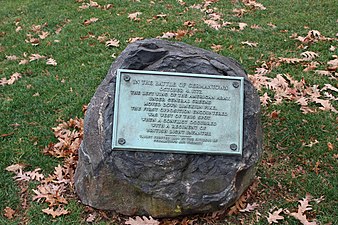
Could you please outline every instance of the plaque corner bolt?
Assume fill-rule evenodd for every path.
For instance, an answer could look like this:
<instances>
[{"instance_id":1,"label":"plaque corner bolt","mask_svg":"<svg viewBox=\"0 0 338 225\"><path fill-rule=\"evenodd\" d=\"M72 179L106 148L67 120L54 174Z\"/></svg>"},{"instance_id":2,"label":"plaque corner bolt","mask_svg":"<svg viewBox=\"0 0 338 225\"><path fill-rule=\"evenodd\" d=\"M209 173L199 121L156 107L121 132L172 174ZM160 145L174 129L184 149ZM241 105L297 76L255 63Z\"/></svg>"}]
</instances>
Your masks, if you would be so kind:
<instances>
[{"instance_id":1,"label":"plaque corner bolt","mask_svg":"<svg viewBox=\"0 0 338 225\"><path fill-rule=\"evenodd\" d=\"M129 75L126 75L123 77L124 81L129 82L131 78L130 77Z\"/></svg>"},{"instance_id":2,"label":"plaque corner bolt","mask_svg":"<svg viewBox=\"0 0 338 225\"><path fill-rule=\"evenodd\" d=\"M239 82L236 81L232 83L232 84L234 88L238 88L240 86Z\"/></svg>"},{"instance_id":3,"label":"plaque corner bolt","mask_svg":"<svg viewBox=\"0 0 338 225\"><path fill-rule=\"evenodd\" d=\"M232 144L231 143L230 148L232 151L236 151L237 149L237 144Z\"/></svg>"},{"instance_id":4,"label":"plaque corner bolt","mask_svg":"<svg viewBox=\"0 0 338 225\"><path fill-rule=\"evenodd\" d=\"M124 138L119 138L118 140L118 144L123 145L127 142L126 141Z\"/></svg>"}]
</instances>

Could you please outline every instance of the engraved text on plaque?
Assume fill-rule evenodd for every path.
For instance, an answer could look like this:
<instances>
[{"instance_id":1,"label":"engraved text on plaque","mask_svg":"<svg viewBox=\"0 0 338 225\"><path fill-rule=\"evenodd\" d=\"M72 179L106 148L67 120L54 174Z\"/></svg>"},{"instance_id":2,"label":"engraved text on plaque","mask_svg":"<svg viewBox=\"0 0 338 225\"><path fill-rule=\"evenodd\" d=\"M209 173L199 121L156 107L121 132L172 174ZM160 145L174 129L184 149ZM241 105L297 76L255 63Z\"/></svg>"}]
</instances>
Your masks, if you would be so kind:
<instances>
[{"instance_id":1,"label":"engraved text on plaque","mask_svg":"<svg viewBox=\"0 0 338 225\"><path fill-rule=\"evenodd\" d=\"M158 151L192 153L242 154L243 106L244 78L224 76L159 72L150 71L118 70L116 82L116 87L112 146L113 150L127 150Z\"/></svg>"}]
</instances>

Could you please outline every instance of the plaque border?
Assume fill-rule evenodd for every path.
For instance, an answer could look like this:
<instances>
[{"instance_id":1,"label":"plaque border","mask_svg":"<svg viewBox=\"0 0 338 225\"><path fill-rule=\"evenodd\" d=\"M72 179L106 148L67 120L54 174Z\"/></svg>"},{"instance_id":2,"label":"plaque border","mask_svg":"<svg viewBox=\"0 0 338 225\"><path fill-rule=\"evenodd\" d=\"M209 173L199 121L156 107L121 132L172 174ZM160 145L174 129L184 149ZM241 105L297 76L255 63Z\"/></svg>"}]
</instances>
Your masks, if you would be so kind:
<instances>
[{"instance_id":1,"label":"plaque border","mask_svg":"<svg viewBox=\"0 0 338 225\"><path fill-rule=\"evenodd\" d=\"M175 72L164 72L156 71L138 70L122 69L118 69L116 75L115 97L114 100L114 108L112 138L112 150L140 151L145 152L156 152L167 153L190 154L208 154L231 155L242 155L243 147L243 122L244 100L244 77L224 76L220 75L204 74L198 74ZM120 101L120 84L121 78L124 73L141 74L157 75L168 76L179 76L200 78L219 79L240 80L240 97L239 107L241 108L239 117L240 121L240 125L239 130L240 134L239 141L238 151L226 152L219 152L204 150L189 150L185 151L180 149L175 149L169 150L166 148L148 148L135 146L131 147L125 146L121 146L118 142L117 134L118 112Z\"/></svg>"}]
</instances>

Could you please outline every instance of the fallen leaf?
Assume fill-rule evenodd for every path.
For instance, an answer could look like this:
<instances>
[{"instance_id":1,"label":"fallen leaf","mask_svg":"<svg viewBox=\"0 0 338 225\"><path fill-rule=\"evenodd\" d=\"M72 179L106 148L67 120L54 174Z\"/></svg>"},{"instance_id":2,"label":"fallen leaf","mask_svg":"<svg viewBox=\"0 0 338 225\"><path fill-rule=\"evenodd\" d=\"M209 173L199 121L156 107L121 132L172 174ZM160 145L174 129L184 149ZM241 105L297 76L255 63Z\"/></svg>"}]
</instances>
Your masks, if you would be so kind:
<instances>
[{"instance_id":1,"label":"fallen leaf","mask_svg":"<svg viewBox=\"0 0 338 225\"><path fill-rule=\"evenodd\" d=\"M304 225L316 225L317 223L315 221L311 222L308 221L305 214L304 213L312 209L309 204L310 199L311 201L311 196L307 195L305 198L299 201L300 205L298 205L298 209L297 212L293 212L289 214L298 220Z\"/></svg>"},{"instance_id":2,"label":"fallen leaf","mask_svg":"<svg viewBox=\"0 0 338 225\"><path fill-rule=\"evenodd\" d=\"M211 48L216 52L218 52L222 50L223 48L223 46L221 45L212 44Z\"/></svg>"},{"instance_id":3,"label":"fallen leaf","mask_svg":"<svg viewBox=\"0 0 338 225\"><path fill-rule=\"evenodd\" d=\"M241 44L250 46L251 47L257 47L258 43L254 42L244 41L246 42L241 42Z\"/></svg>"},{"instance_id":4,"label":"fallen leaf","mask_svg":"<svg viewBox=\"0 0 338 225\"><path fill-rule=\"evenodd\" d=\"M330 151L332 151L334 149L334 145L330 142L327 143L328 149Z\"/></svg>"},{"instance_id":5,"label":"fallen leaf","mask_svg":"<svg viewBox=\"0 0 338 225\"><path fill-rule=\"evenodd\" d=\"M330 51L334 52L336 49L336 47L331 45L329 49L329 51Z\"/></svg>"},{"instance_id":6,"label":"fallen leaf","mask_svg":"<svg viewBox=\"0 0 338 225\"><path fill-rule=\"evenodd\" d=\"M235 14L233 15L237 17L242 17L245 13L246 12L248 11L244 9L234 9L231 11Z\"/></svg>"},{"instance_id":7,"label":"fallen leaf","mask_svg":"<svg viewBox=\"0 0 338 225\"><path fill-rule=\"evenodd\" d=\"M39 34L40 39L45 39L49 34L49 32L42 31L41 34Z\"/></svg>"},{"instance_id":8,"label":"fallen leaf","mask_svg":"<svg viewBox=\"0 0 338 225\"><path fill-rule=\"evenodd\" d=\"M140 21L140 18L137 17L139 16L143 13L139 12L135 12L133 13L128 14L128 18L131 20L136 21Z\"/></svg>"},{"instance_id":9,"label":"fallen leaf","mask_svg":"<svg viewBox=\"0 0 338 225\"><path fill-rule=\"evenodd\" d=\"M238 24L239 26L239 30L244 30L246 26L247 27L248 26L247 23L244 23L242 22Z\"/></svg>"},{"instance_id":10,"label":"fallen leaf","mask_svg":"<svg viewBox=\"0 0 338 225\"><path fill-rule=\"evenodd\" d=\"M247 0L242 2L244 2L244 5L252 7L256 9L264 10L267 8L262 4L255 1L257 0Z\"/></svg>"},{"instance_id":11,"label":"fallen leaf","mask_svg":"<svg viewBox=\"0 0 338 225\"><path fill-rule=\"evenodd\" d=\"M248 203L245 209L238 210L241 212L251 212L256 209L259 205L257 203L253 203L252 205L249 203Z\"/></svg>"},{"instance_id":12,"label":"fallen leaf","mask_svg":"<svg viewBox=\"0 0 338 225\"><path fill-rule=\"evenodd\" d=\"M24 166L26 165L22 164L18 163L20 164L14 164L7 167L4 169L10 172L14 172L16 173L20 170L24 169L26 167Z\"/></svg>"},{"instance_id":13,"label":"fallen leaf","mask_svg":"<svg viewBox=\"0 0 338 225\"><path fill-rule=\"evenodd\" d=\"M185 21L184 24L184 26L193 27L197 24L193 21Z\"/></svg>"},{"instance_id":14,"label":"fallen leaf","mask_svg":"<svg viewBox=\"0 0 338 225\"><path fill-rule=\"evenodd\" d=\"M48 58L46 64L49 65L56 66L57 64L57 62L52 58Z\"/></svg>"},{"instance_id":15,"label":"fallen leaf","mask_svg":"<svg viewBox=\"0 0 338 225\"><path fill-rule=\"evenodd\" d=\"M90 20L86 20L82 23L86 26L89 25L99 20L98 19L98 18L93 17L93 18L88 19Z\"/></svg>"},{"instance_id":16,"label":"fallen leaf","mask_svg":"<svg viewBox=\"0 0 338 225\"><path fill-rule=\"evenodd\" d=\"M310 141L310 143L308 144L303 143L302 145L308 147L312 147L314 145L319 143L318 140L314 140L316 141Z\"/></svg>"},{"instance_id":17,"label":"fallen leaf","mask_svg":"<svg viewBox=\"0 0 338 225\"><path fill-rule=\"evenodd\" d=\"M45 56L38 54L31 54L31 56L29 56L30 62L33 61L46 58Z\"/></svg>"},{"instance_id":18,"label":"fallen leaf","mask_svg":"<svg viewBox=\"0 0 338 225\"><path fill-rule=\"evenodd\" d=\"M301 52L301 56L307 60L310 61L318 57L319 55L316 53L311 51L307 51L302 53Z\"/></svg>"},{"instance_id":19,"label":"fallen leaf","mask_svg":"<svg viewBox=\"0 0 338 225\"><path fill-rule=\"evenodd\" d=\"M177 33L170 32L166 32L165 34L164 32L162 36L158 36L157 38L168 39L175 38L177 35Z\"/></svg>"},{"instance_id":20,"label":"fallen leaf","mask_svg":"<svg viewBox=\"0 0 338 225\"><path fill-rule=\"evenodd\" d=\"M134 225L159 225L160 223L159 221L155 220L150 216L150 219L149 219L145 216L142 217L142 218L138 216L137 215L135 219L134 219L130 217L129 218L125 223L125 224Z\"/></svg>"},{"instance_id":21,"label":"fallen leaf","mask_svg":"<svg viewBox=\"0 0 338 225\"><path fill-rule=\"evenodd\" d=\"M42 210L42 212L46 213L47 214L52 215L53 218L55 218L59 216L69 214L69 211L62 208L63 207L59 207L55 210L52 208L47 208Z\"/></svg>"},{"instance_id":22,"label":"fallen leaf","mask_svg":"<svg viewBox=\"0 0 338 225\"><path fill-rule=\"evenodd\" d=\"M216 30L219 30L222 26L220 23L214 20L204 20L204 24L205 23L212 28Z\"/></svg>"},{"instance_id":23,"label":"fallen leaf","mask_svg":"<svg viewBox=\"0 0 338 225\"><path fill-rule=\"evenodd\" d=\"M20 59L19 65L22 65L27 64L30 62L26 59L22 59L21 61Z\"/></svg>"},{"instance_id":24,"label":"fallen leaf","mask_svg":"<svg viewBox=\"0 0 338 225\"><path fill-rule=\"evenodd\" d=\"M13 61L18 60L18 57L15 55L6 56L8 55L5 56L7 60Z\"/></svg>"},{"instance_id":25,"label":"fallen leaf","mask_svg":"<svg viewBox=\"0 0 338 225\"><path fill-rule=\"evenodd\" d=\"M263 96L260 97L261 104L264 106L267 106L271 100L267 93L265 92Z\"/></svg>"},{"instance_id":26,"label":"fallen leaf","mask_svg":"<svg viewBox=\"0 0 338 225\"><path fill-rule=\"evenodd\" d=\"M145 39L142 37L133 37L135 38L130 38L128 39L128 43L132 43L137 41Z\"/></svg>"},{"instance_id":27,"label":"fallen leaf","mask_svg":"<svg viewBox=\"0 0 338 225\"><path fill-rule=\"evenodd\" d=\"M262 29L262 27L256 24L254 24L249 27L252 29Z\"/></svg>"},{"instance_id":28,"label":"fallen leaf","mask_svg":"<svg viewBox=\"0 0 338 225\"><path fill-rule=\"evenodd\" d=\"M324 196L320 196L319 198L315 199L313 199L314 202L318 204L323 201L325 200Z\"/></svg>"},{"instance_id":29,"label":"fallen leaf","mask_svg":"<svg viewBox=\"0 0 338 225\"><path fill-rule=\"evenodd\" d=\"M14 216L15 212L12 208L8 207L5 207L4 212L5 212L4 215L7 219L12 219Z\"/></svg>"},{"instance_id":30,"label":"fallen leaf","mask_svg":"<svg viewBox=\"0 0 338 225\"><path fill-rule=\"evenodd\" d=\"M331 60L326 63L329 65L334 66L338 66L338 58Z\"/></svg>"},{"instance_id":31,"label":"fallen leaf","mask_svg":"<svg viewBox=\"0 0 338 225\"><path fill-rule=\"evenodd\" d=\"M106 47L119 47L119 43L121 42L116 39L111 39L105 43Z\"/></svg>"},{"instance_id":32,"label":"fallen leaf","mask_svg":"<svg viewBox=\"0 0 338 225\"><path fill-rule=\"evenodd\" d=\"M274 24L270 22L267 24L267 25L273 28L274 28L278 27Z\"/></svg>"},{"instance_id":33,"label":"fallen leaf","mask_svg":"<svg viewBox=\"0 0 338 225\"><path fill-rule=\"evenodd\" d=\"M278 215L283 211L282 207L281 209L279 209L275 211L271 214L272 213L267 213L270 215L267 218L269 224L276 223L278 223L278 220L283 220L284 218L285 217Z\"/></svg>"},{"instance_id":34,"label":"fallen leaf","mask_svg":"<svg viewBox=\"0 0 338 225\"><path fill-rule=\"evenodd\" d=\"M93 214L89 214L89 215L86 220L86 222L90 223L94 222L95 218L96 218L96 214L95 213Z\"/></svg>"},{"instance_id":35,"label":"fallen leaf","mask_svg":"<svg viewBox=\"0 0 338 225\"><path fill-rule=\"evenodd\" d=\"M16 26L15 32L18 32L22 30L22 28L23 27L19 26L17 28Z\"/></svg>"}]
</instances>

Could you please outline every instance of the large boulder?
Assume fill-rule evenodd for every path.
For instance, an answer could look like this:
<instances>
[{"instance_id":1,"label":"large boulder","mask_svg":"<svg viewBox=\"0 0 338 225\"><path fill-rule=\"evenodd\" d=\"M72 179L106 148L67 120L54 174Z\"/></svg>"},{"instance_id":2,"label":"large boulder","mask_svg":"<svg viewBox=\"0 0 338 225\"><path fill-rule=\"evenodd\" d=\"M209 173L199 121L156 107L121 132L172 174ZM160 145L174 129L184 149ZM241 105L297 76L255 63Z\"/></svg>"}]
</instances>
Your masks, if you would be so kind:
<instances>
[{"instance_id":1,"label":"large boulder","mask_svg":"<svg viewBox=\"0 0 338 225\"><path fill-rule=\"evenodd\" d=\"M238 63L232 59L198 48L186 44L170 42L156 39L149 39L130 44L121 54L112 65L107 75L98 88L89 105L85 117L84 138L79 151L79 160L75 176L75 186L77 194L83 203L98 209L113 210L126 215L150 215L154 217L171 217L188 214L208 212L231 206L251 183L254 178L256 170L256 165L261 155L262 147L262 136L260 120L260 105L259 98L255 89L248 79L246 73ZM112 151L112 131L116 74L118 69L125 69L176 72L244 77L244 97L243 150L242 155L217 155L120 151Z\"/></svg>"}]
</instances>

